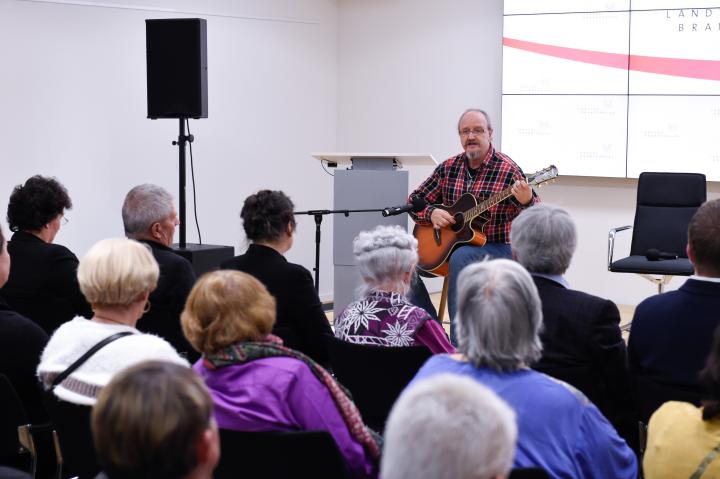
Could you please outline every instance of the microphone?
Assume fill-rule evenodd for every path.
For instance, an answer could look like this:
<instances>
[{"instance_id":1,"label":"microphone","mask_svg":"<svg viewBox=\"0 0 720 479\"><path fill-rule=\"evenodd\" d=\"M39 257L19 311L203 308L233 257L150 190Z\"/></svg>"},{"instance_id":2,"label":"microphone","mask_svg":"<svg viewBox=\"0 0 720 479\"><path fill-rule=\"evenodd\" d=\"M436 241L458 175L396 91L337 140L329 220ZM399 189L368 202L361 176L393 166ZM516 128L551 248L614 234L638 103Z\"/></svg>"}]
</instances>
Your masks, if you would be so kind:
<instances>
[{"instance_id":1,"label":"microphone","mask_svg":"<svg viewBox=\"0 0 720 479\"><path fill-rule=\"evenodd\" d=\"M389 207L382 210L381 212L383 217L398 215L410 211L414 212L418 212L425 208L427 202L422 198L416 196L412 198L411 203L399 206Z\"/></svg>"},{"instance_id":2,"label":"microphone","mask_svg":"<svg viewBox=\"0 0 720 479\"><path fill-rule=\"evenodd\" d=\"M651 248L645 251L645 255L646 259L650 261L655 261L673 259L677 259L679 254L666 252L662 252L655 248Z\"/></svg>"}]
</instances>

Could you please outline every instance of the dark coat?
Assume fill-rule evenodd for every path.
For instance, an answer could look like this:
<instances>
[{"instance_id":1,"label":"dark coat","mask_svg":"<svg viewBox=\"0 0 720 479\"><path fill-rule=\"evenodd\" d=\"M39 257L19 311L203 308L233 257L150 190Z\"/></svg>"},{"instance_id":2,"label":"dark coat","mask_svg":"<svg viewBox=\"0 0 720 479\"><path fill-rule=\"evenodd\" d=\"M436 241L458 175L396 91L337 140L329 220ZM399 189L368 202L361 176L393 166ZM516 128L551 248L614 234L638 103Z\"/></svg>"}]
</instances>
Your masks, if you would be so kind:
<instances>
[{"instance_id":1,"label":"dark coat","mask_svg":"<svg viewBox=\"0 0 720 479\"><path fill-rule=\"evenodd\" d=\"M47 421L48 417L43 404L39 384L36 374L41 354L49 339L45 331L32 321L11 310L5 302L0 299L0 374L7 376L22 402L31 424L39 424Z\"/></svg>"},{"instance_id":2,"label":"dark coat","mask_svg":"<svg viewBox=\"0 0 720 479\"><path fill-rule=\"evenodd\" d=\"M677 290L653 296L643 301L636 307L629 339L629 356L631 372L647 376L657 381L680 386L700 387L698 373L704 368L706 360L711 348L714 332L720 322L720 283L689 279Z\"/></svg>"},{"instance_id":3,"label":"dark coat","mask_svg":"<svg viewBox=\"0 0 720 479\"><path fill-rule=\"evenodd\" d=\"M189 361L193 362L200 357L185 338L180 323L180 316L184 308L187 297L197 278L190 262L176 253L172 249L154 241L140 240L140 242L149 245L160 269L160 275L156 289L149 296L150 310L141 317L137 324L137 329L143 332L155 334L165 339L180 353L186 354Z\"/></svg>"},{"instance_id":4,"label":"dark coat","mask_svg":"<svg viewBox=\"0 0 720 479\"><path fill-rule=\"evenodd\" d=\"M328 355L324 341L324 335L332 335L332 331L314 286L310 272L302 266L288 262L280 253L269 247L255 244L251 244L246 253L226 261L220 266L225 269L234 269L248 273L260 280L275 298L277 306L277 316L273 333L282 338L285 345L304 353L323 365L328 364Z\"/></svg>"},{"instance_id":5,"label":"dark coat","mask_svg":"<svg viewBox=\"0 0 720 479\"><path fill-rule=\"evenodd\" d=\"M92 311L79 288L77 278L78 259L70 250L63 246L46 242L30 233L24 232L15 232L8 244L8 250L12 262L9 278L2 290L2 295L9 305L11 309L39 324L50 335L61 324L77 316L92 317Z\"/></svg>"},{"instance_id":6,"label":"dark coat","mask_svg":"<svg viewBox=\"0 0 720 479\"><path fill-rule=\"evenodd\" d=\"M542 304L544 331L540 334L543 345L543 357L533 368L548 372L559 369L573 368L580 373L576 376L577 384L565 379L583 392L610 418L627 415L632 408L631 386L628 368L626 346L619 327L620 315L617 306L611 301L579 291L566 288L553 280L538 276L533 276Z\"/></svg>"}]
</instances>

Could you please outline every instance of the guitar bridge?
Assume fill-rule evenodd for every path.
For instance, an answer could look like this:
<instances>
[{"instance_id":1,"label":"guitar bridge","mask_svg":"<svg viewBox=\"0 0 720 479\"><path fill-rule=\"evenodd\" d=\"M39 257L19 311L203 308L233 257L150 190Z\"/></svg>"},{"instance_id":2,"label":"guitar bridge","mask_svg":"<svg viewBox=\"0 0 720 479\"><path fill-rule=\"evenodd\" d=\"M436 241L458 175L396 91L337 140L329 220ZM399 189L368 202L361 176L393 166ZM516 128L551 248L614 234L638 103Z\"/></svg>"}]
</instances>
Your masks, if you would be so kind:
<instances>
[{"instance_id":1,"label":"guitar bridge","mask_svg":"<svg viewBox=\"0 0 720 479\"><path fill-rule=\"evenodd\" d=\"M434 229L434 233L433 235L436 243L439 247L441 244L441 230L439 229Z\"/></svg>"}]
</instances>

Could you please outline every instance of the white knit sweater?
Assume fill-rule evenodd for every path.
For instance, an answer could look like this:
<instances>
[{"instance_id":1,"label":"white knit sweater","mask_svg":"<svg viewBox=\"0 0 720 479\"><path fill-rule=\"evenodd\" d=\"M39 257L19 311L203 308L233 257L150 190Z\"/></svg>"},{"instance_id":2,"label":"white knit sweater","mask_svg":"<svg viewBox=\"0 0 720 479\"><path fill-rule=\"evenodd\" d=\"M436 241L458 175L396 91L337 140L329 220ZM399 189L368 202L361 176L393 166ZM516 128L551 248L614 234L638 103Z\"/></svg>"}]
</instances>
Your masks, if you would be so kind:
<instances>
[{"instance_id":1,"label":"white knit sweater","mask_svg":"<svg viewBox=\"0 0 720 479\"><path fill-rule=\"evenodd\" d=\"M69 376L70 383L74 379L88 385L101 387L107 384L114 374L134 364L148 360L162 360L189 366L188 362L180 356L168 342L158 336L142 333L133 327L116 324L106 324L93 321L80 317L74 319L61 325L52 336L42 354L38 370L38 376L45 385L49 384L55 376L63 371L98 342L118 332L129 331L135 334L122 337L108 344L99 350ZM58 385L54 391L58 398L75 404L94 405L96 397L70 390L62 385Z\"/></svg>"}]
</instances>

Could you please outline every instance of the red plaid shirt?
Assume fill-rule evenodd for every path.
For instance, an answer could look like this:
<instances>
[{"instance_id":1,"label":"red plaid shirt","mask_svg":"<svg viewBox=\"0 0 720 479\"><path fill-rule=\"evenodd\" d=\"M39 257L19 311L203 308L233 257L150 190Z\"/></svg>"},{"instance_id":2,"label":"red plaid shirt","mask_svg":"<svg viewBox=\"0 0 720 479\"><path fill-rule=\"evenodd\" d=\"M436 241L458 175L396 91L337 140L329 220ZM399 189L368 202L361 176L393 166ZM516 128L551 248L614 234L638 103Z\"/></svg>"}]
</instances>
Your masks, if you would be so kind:
<instances>
[{"instance_id":1,"label":"red plaid shirt","mask_svg":"<svg viewBox=\"0 0 720 479\"><path fill-rule=\"evenodd\" d=\"M471 192L480 202L501 191L516 181L524 178L524 174L517 164L507 156L497 151L491 146L479 169L473 178L468 167L465 152L445 161L434 170L433 174L411 193L410 197L417 196L424 198L429 206L417 213L410 213L417 224L430 225L430 216L436 204L451 205L457 201L463 193ZM513 195L488 209L489 219L484 230L488 242L497 243L509 243L511 222L526 206L521 205ZM533 197L530 204L539 203L539 199L533 190Z\"/></svg>"}]
</instances>

